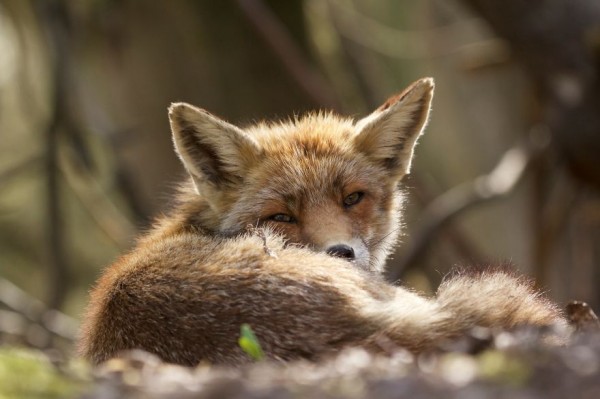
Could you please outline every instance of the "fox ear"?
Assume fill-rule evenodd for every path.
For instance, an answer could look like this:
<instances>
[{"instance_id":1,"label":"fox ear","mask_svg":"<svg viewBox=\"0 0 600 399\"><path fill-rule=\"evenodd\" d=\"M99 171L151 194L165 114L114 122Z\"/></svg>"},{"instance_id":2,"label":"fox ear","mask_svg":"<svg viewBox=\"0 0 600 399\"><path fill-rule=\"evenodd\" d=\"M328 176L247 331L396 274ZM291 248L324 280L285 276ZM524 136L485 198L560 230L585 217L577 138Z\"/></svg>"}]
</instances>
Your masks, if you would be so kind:
<instances>
[{"instance_id":1,"label":"fox ear","mask_svg":"<svg viewBox=\"0 0 600 399\"><path fill-rule=\"evenodd\" d=\"M368 116L357 122L356 126L358 133L355 139L355 144L357 149L385 167L398 179L409 173L415 145L418 138L423 131L428 119L434 88L434 82L432 78L423 78L413 83L401 93L389 99L380 107Z\"/></svg>"},{"instance_id":2,"label":"fox ear","mask_svg":"<svg viewBox=\"0 0 600 399\"><path fill-rule=\"evenodd\" d=\"M247 169L257 158L260 151L256 141L239 128L216 117L204 110L185 103L173 103L169 109L169 116L175 149L179 157L192 178L198 192L207 184L221 188L225 185L237 183L243 178Z\"/></svg>"}]
</instances>

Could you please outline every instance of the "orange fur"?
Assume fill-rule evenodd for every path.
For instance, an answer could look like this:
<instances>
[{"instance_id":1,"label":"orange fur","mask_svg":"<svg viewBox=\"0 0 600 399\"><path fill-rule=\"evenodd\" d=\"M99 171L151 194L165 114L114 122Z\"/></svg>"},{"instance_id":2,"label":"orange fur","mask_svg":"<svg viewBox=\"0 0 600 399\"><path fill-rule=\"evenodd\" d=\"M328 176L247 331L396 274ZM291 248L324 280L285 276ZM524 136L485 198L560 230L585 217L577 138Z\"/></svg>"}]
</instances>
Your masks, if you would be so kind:
<instances>
[{"instance_id":1,"label":"orange fur","mask_svg":"<svg viewBox=\"0 0 600 399\"><path fill-rule=\"evenodd\" d=\"M136 247L107 269L92 292L82 328L79 353L97 364L122 350L140 348L159 355L165 361L189 365L204 361L235 365L248 359L236 343L241 323L250 323L268 356L273 359L314 358L355 344L374 349L382 335L410 351L424 351L474 325L509 328L519 324L547 325L562 321L560 313L519 278L500 271L488 275L460 276L443 284L436 299L427 299L401 287L392 286L381 279L384 263L398 236L402 195L398 184L409 171L415 145L427 122L434 82L423 78L362 120L356 122L327 113L312 114L286 123L262 123L242 130L204 111L186 104L174 104L169 111L176 150L190 176L172 212L158 220L154 228L140 239Z\"/></svg>"}]
</instances>

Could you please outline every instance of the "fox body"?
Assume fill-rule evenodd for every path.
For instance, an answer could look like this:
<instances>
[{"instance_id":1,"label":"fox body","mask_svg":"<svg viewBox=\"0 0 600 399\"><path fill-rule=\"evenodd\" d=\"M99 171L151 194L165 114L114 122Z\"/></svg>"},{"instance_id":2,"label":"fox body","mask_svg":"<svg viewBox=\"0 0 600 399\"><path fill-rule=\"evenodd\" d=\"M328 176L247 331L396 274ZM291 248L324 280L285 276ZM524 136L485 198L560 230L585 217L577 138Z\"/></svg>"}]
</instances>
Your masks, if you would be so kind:
<instances>
[{"instance_id":1,"label":"fox body","mask_svg":"<svg viewBox=\"0 0 600 399\"><path fill-rule=\"evenodd\" d=\"M315 358L356 344L376 351L382 339L415 352L429 349L475 325L508 328L521 324L544 325L563 322L556 308L537 294L524 279L502 272L459 274L443 283L435 298L430 299L382 280L383 265L399 234L402 178L409 172L415 145L427 122L433 91L433 81L427 78L418 81L365 118L356 122L326 113L312 114L292 121L273 124L262 123L243 130L193 106L181 103L172 105L169 113L175 148L190 176L170 214L159 219L133 250L107 269L93 290L81 331L80 354L97 364L125 350L139 348L156 354L166 361L192 366L200 361L236 365L249 359L237 344L241 324L248 323L253 328L267 356L274 359Z\"/></svg>"}]
</instances>

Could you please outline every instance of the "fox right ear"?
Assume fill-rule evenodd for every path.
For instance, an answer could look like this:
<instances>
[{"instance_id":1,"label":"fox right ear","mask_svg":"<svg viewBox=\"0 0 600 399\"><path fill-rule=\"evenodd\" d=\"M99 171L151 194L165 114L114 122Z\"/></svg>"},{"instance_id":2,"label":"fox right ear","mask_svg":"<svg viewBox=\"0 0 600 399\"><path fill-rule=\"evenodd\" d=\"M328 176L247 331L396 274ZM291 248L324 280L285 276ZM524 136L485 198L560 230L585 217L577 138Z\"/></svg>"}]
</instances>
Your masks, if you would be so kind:
<instances>
[{"instance_id":1,"label":"fox right ear","mask_svg":"<svg viewBox=\"0 0 600 399\"><path fill-rule=\"evenodd\" d=\"M192 178L198 192L207 184L221 188L225 185L238 183L244 176L247 169L259 156L259 148L258 143L241 129L220 119L204 110L185 103L173 103L169 109L169 116L175 149L179 157Z\"/></svg>"},{"instance_id":2,"label":"fox right ear","mask_svg":"<svg viewBox=\"0 0 600 399\"><path fill-rule=\"evenodd\" d=\"M356 123L358 132L355 138L355 145L357 149L388 170L396 179L400 179L409 172L414 150L418 137L422 134L428 119L434 87L433 78L424 78L415 82L398 95L391 98L371 114Z\"/></svg>"}]
</instances>

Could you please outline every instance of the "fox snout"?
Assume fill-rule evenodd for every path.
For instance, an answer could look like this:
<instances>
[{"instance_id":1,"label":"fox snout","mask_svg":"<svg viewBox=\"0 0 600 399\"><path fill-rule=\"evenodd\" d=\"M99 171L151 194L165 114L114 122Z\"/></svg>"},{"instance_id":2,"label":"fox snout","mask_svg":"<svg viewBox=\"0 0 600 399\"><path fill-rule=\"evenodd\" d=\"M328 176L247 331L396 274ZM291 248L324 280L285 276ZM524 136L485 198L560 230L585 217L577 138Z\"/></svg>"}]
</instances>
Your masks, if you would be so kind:
<instances>
[{"instance_id":1,"label":"fox snout","mask_svg":"<svg viewBox=\"0 0 600 399\"><path fill-rule=\"evenodd\" d=\"M299 242L304 244L316 251L351 262L353 266L366 270L370 270L370 249L366 243L368 232L356 227L357 223L357 218L351 215L334 201L306 209L302 216L302 222L298 226L298 233Z\"/></svg>"},{"instance_id":2,"label":"fox snout","mask_svg":"<svg viewBox=\"0 0 600 399\"><path fill-rule=\"evenodd\" d=\"M359 239L350 239L348 240L339 240L331 242L317 249L333 257L336 257L351 262L355 266L365 270L370 270L370 252L364 243Z\"/></svg>"},{"instance_id":3,"label":"fox snout","mask_svg":"<svg viewBox=\"0 0 600 399\"><path fill-rule=\"evenodd\" d=\"M355 260L355 253L353 248L345 244L337 244L327 248L326 253L329 255L349 260Z\"/></svg>"}]
</instances>

